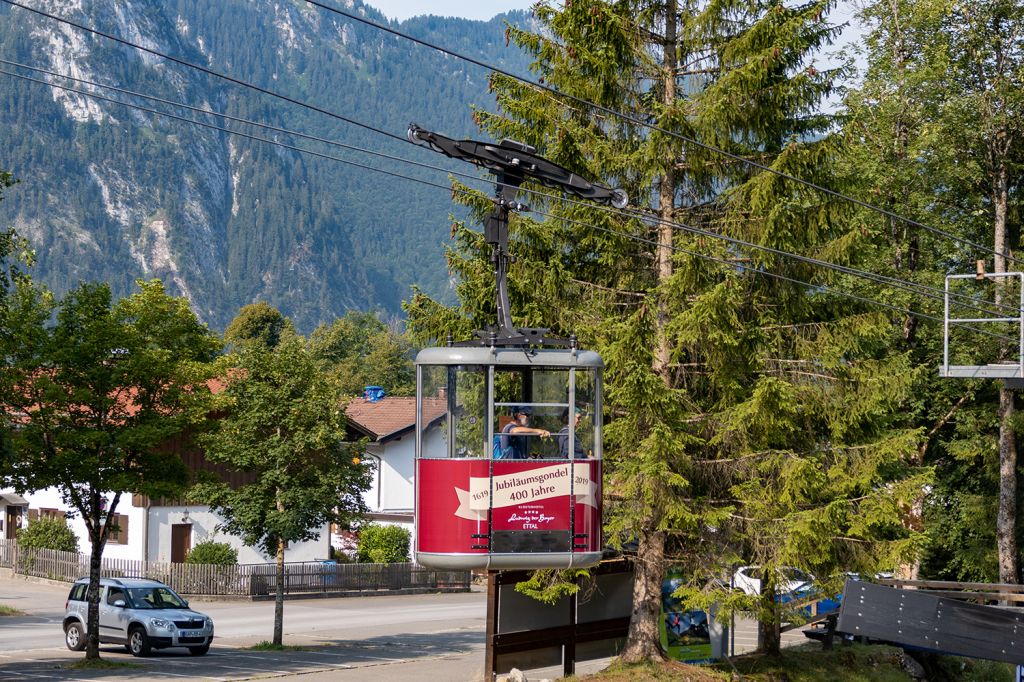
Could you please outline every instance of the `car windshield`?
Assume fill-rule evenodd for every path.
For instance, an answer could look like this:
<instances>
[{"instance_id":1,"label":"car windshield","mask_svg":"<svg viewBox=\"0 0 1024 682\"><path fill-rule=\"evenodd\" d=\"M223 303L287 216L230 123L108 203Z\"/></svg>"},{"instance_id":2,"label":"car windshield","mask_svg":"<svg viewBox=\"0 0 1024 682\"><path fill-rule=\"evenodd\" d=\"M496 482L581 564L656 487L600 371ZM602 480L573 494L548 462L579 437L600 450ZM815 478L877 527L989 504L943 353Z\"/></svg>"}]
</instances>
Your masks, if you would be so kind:
<instances>
[{"instance_id":1,"label":"car windshield","mask_svg":"<svg viewBox=\"0 0 1024 682\"><path fill-rule=\"evenodd\" d=\"M779 570L786 581L793 582L810 582L810 576L802 570L791 567L784 567Z\"/></svg>"},{"instance_id":2,"label":"car windshield","mask_svg":"<svg viewBox=\"0 0 1024 682\"><path fill-rule=\"evenodd\" d=\"M143 587L141 588L129 588L128 592L133 606L139 609L173 609L186 608L187 604L174 592L168 587Z\"/></svg>"}]
</instances>

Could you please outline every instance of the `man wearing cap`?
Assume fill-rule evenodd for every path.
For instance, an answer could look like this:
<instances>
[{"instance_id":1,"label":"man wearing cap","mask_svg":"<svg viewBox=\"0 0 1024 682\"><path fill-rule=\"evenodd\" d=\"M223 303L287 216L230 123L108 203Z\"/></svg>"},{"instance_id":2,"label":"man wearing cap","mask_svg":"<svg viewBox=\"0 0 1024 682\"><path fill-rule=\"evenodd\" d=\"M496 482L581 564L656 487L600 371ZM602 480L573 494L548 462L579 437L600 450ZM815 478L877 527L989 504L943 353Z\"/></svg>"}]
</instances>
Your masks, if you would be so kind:
<instances>
[{"instance_id":1,"label":"man wearing cap","mask_svg":"<svg viewBox=\"0 0 1024 682\"><path fill-rule=\"evenodd\" d=\"M570 408L565 408L562 413L561 418L563 426L557 434L560 458L568 458L569 454L569 422ZM573 409L573 429L575 436L574 441L573 454L574 458L587 458L589 455L584 449L579 437L575 432L581 417L579 408Z\"/></svg>"},{"instance_id":2,"label":"man wearing cap","mask_svg":"<svg viewBox=\"0 0 1024 682\"><path fill-rule=\"evenodd\" d=\"M551 435L549 431L530 427L528 422L532 412L529 407L517 407L513 414L513 421L506 424L501 433L501 450L511 448L512 452L510 459L526 459L529 453L529 445L528 436L539 436L545 439Z\"/></svg>"}]
</instances>

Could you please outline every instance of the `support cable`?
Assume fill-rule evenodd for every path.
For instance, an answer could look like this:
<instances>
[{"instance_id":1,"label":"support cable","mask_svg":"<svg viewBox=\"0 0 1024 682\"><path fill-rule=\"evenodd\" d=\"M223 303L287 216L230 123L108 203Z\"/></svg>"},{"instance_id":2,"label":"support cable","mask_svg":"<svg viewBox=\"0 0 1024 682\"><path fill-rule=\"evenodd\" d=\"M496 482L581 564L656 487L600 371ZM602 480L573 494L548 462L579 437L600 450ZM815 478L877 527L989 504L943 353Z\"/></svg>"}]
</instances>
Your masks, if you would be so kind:
<instances>
[{"instance_id":1,"label":"support cable","mask_svg":"<svg viewBox=\"0 0 1024 682\"><path fill-rule=\"evenodd\" d=\"M461 189L348 160L335 156L205 122L87 92L14 73L0 70L1 74L25 80L49 87L54 87L115 104L252 140L320 158L334 161L362 169L440 189L446 192L474 196L473 190ZM813 283L766 270L746 267L753 273L792 283L824 293L829 293L925 320L944 322L942 318L908 309L825 285ZM589 229L647 244L656 245L654 240L542 211L530 210L543 217L572 224ZM670 250L735 268L740 267L734 262L671 244ZM953 321L952 323L964 329L997 339L1016 342L1017 339ZM570 201L556 196L552 198Z\"/></svg>"},{"instance_id":2,"label":"support cable","mask_svg":"<svg viewBox=\"0 0 1024 682\"><path fill-rule=\"evenodd\" d=\"M317 0L304 0L309 4L329 12L337 14L398 37L515 80L523 84L543 91L582 106L587 107L677 139L711 152L745 164L789 181L794 182L884 216L939 235L958 243L971 246L982 252L1002 257L1009 262L1024 263L1024 261L974 241L901 215L894 212L811 181L794 176L743 156L665 128L628 114L573 95L544 84L533 81L496 66L378 23L349 11L331 6ZM13 0L1 0L8 3Z\"/></svg>"},{"instance_id":3,"label":"support cable","mask_svg":"<svg viewBox=\"0 0 1024 682\"><path fill-rule=\"evenodd\" d=\"M526 188L520 188L523 192L569 204L582 205L621 216L635 218L647 223L666 225L695 235L727 242L740 247L764 251L877 283L887 283L913 294L943 301L943 296L928 291L944 291L932 287L781 250L656 217L634 210L613 209L583 201ZM222 117L226 119L371 155L482 182L482 178L432 165L358 147L286 129L120 88L60 74L0 58L0 63L19 66L51 75L153 100L208 115ZM126 107L274 145L351 165L362 169L371 170L408 180L407 176L272 140L255 136L162 111L107 97L94 93L6 71L0 69L0 74L67 91ZM967 296L951 293L950 296L964 299L963 307L994 315L992 311L972 305L977 300ZM603 228L538 211L532 211L537 214L602 230ZM1019 309L1002 304L1001 307L1019 314ZM913 311L875 302L914 315ZM796 280L808 286L820 286ZM426 183L435 187L444 187L433 183ZM693 255L697 252L681 251ZM703 256L715 260L712 256Z\"/></svg>"},{"instance_id":4,"label":"support cable","mask_svg":"<svg viewBox=\"0 0 1024 682\"><path fill-rule=\"evenodd\" d=\"M329 116L367 130L398 140L405 141L402 137L367 124L308 103L267 89L242 80L167 54L83 25L47 12L30 7L14 0L0 0L5 3L114 41L216 77L224 79L230 82L285 101ZM624 115L571 95L567 95L547 86L533 83L515 75L474 59L407 35L395 29L381 25L357 15L310 0L306 2L361 22L403 38L408 39L444 53L519 80L524 83L538 87L556 94L560 94L583 103L605 110L611 114ZM710 150L731 154L680 135L657 127L651 129L706 147ZM791 176L780 174L796 182L821 189L838 197L859 201L828 189ZM876 278L891 282L899 281L923 291L926 286L894 279L880 274L870 273ZM793 253L793 257L802 259L809 263L813 261L819 266L828 267L827 262L805 256L798 256ZM773 173L779 173L767 167L734 154L735 159L747 162ZM992 313L976 306L976 299L969 299L975 301L964 305L992 316ZM703 236L720 239L733 239L711 232L705 232ZM637 119L627 117L627 120L643 125L648 125ZM674 224L681 229L692 231L698 229ZM1024 263L1010 256L1004 256L1010 261ZM750 248L765 249L769 248L750 244ZM995 305L1019 312L1012 308L999 303ZM904 220L909 220L894 214L890 216ZM918 226L930 229L925 225L916 222ZM833 264L834 269L844 267ZM953 297L960 297L960 294L952 294ZM935 291L941 291L936 288L928 287ZM1000 254L992 250L988 252Z\"/></svg>"}]
</instances>

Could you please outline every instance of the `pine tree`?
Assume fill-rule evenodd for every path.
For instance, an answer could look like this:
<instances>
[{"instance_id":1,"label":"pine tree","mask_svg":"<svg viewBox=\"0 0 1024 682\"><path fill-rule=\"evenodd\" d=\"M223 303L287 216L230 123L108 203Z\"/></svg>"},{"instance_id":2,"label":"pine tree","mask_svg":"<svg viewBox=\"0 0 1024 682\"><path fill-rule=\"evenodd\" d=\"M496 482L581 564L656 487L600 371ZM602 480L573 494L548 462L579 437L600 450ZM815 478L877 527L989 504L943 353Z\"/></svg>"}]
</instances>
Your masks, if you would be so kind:
<instances>
[{"instance_id":1,"label":"pine tree","mask_svg":"<svg viewBox=\"0 0 1024 682\"><path fill-rule=\"evenodd\" d=\"M848 213L825 197L795 183L668 135L500 77L491 79L502 112L476 115L485 131L526 141L557 163L637 196L638 213L626 217L531 196L529 203L554 216L542 223L523 216L513 222L513 250L519 258L510 286L519 323L576 334L606 359L607 450L606 527L613 543L636 547L633 615L623 660L661 657L657 620L665 568L678 564L693 577L680 592L692 605L758 608L768 650L777 649L780 614L775 598L776 574L794 565L822 576L894 562L915 549L914 535L900 524L901 507L923 483L908 458L916 449L916 433L899 428L890 417L905 398L913 373L906 356L887 353L888 318L825 291L766 276L766 271L824 286L833 282L827 274L777 255L681 230L676 222L775 248L854 263L861 236L844 221ZM560 91L616 109L793 175L828 184L836 146L826 134L831 119L814 112L835 74L818 72L807 59L835 33L824 17L830 3L721 2L571 2L561 10L542 4L536 11L546 30L541 36L510 29L510 38L535 54L535 71ZM411 323L422 334L466 330L493 315L486 260L479 255L479 236L456 223L449 267L460 276L461 319L420 296L409 305ZM718 588L739 561L760 564L767 580L760 597L743 599ZM489 208L485 198L466 201L479 215Z\"/></svg>"}]
</instances>

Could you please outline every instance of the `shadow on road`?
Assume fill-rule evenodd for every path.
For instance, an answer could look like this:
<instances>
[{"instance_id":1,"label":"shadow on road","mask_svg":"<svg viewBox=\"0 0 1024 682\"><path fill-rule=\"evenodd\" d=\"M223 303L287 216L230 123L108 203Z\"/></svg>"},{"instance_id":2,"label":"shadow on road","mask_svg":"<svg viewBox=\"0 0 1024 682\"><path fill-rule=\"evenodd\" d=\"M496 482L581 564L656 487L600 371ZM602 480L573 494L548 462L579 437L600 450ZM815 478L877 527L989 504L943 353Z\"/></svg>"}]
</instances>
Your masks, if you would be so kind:
<instances>
[{"instance_id":1,"label":"shadow on road","mask_svg":"<svg viewBox=\"0 0 1024 682\"><path fill-rule=\"evenodd\" d=\"M215 645L206 656L193 656L185 649L166 649L154 651L149 657L134 658L120 645L101 646L101 658L115 667L100 669L76 669L67 666L84 659L84 653L51 650L26 652L24 660L6 661L0 657L0 678L6 682L46 679L117 680L121 681L149 679L214 678L224 680L279 676L448 658L461 658L475 651L482 655L483 639L479 631L389 635L359 640L327 639L295 649L263 651L240 647Z\"/></svg>"}]
</instances>

